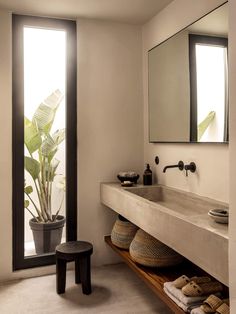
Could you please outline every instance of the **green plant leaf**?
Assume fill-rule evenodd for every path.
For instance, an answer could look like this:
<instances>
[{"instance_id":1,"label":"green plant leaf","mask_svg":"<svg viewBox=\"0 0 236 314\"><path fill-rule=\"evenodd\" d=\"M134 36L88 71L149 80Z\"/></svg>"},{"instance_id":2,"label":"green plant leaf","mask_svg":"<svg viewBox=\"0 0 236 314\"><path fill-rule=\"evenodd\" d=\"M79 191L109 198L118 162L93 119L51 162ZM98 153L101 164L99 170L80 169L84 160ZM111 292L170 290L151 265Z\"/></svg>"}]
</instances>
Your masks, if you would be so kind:
<instances>
[{"instance_id":1,"label":"green plant leaf","mask_svg":"<svg viewBox=\"0 0 236 314\"><path fill-rule=\"evenodd\" d=\"M50 175L51 181L53 181L56 174L56 170L60 162L59 160L55 158L55 160L54 158L51 164L51 177Z\"/></svg>"},{"instance_id":2,"label":"green plant leaf","mask_svg":"<svg viewBox=\"0 0 236 314\"><path fill-rule=\"evenodd\" d=\"M215 117L215 113L216 115L215 111L210 111L206 117L198 126L198 141L200 141L205 132L214 119Z\"/></svg>"},{"instance_id":3,"label":"green plant leaf","mask_svg":"<svg viewBox=\"0 0 236 314\"><path fill-rule=\"evenodd\" d=\"M55 90L52 94L45 99L38 107L35 112L33 117L33 121L41 133L43 133L47 134L50 132L52 125L53 124L56 112L61 101L62 101L63 95L60 91L61 90Z\"/></svg>"},{"instance_id":4,"label":"green plant leaf","mask_svg":"<svg viewBox=\"0 0 236 314\"><path fill-rule=\"evenodd\" d=\"M34 180L38 178L40 171L40 163L36 160L30 157L26 157L25 155L24 162L26 171L31 175Z\"/></svg>"},{"instance_id":5,"label":"green plant leaf","mask_svg":"<svg viewBox=\"0 0 236 314\"><path fill-rule=\"evenodd\" d=\"M59 160L55 158L56 159L53 159L51 164L49 166L48 164L50 172L49 181L53 181L56 174L56 170L60 162Z\"/></svg>"},{"instance_id":6,"label":"green plant leaf","mask_svg":"<svg viewBox=\"0 0 236 314\"><path fill-rule=\"evenodd\" d=\"M57 152L57 149L55 149L55 150L50 153L49 153L48 157L48 161L50 164L53 158Z\"/></svg>"},{"instance_id":7,"label":"green plant leaf","mask_svg":"<svg viewBox=\"0 0 236 314\"><path fill-rule=\"evenodd\" d=\"M56 144L58 145L62 142L64 141L65 137L65 129L59 129L61 130L57 130L52 136L53 139Z\"/></svg>"},{"instance_id":8,"label":"green plant leaf","mask_svg":"<svg viewBox=\"0 0 236 314\"><path fill-rule=\"evenodd\" d=\"M65 129L60 129L62 130L57 130L52 136L49 134L47 134L45 139L42 144L42 155L48 158L51 153L50 159L51 161L56 152L60 143L65 140ZM53 157L52 155L53 152Z\"/></svg>"},{"instance_id":9,"label":"green plant leaf","mask_svg":"<svg viewBox=\"0 0 236 314\"><path fill-rule=\"evenodd\" d=\"M24 207L27 208L28 208L30 203L29 200L24 200Z\"/></svg>"},{"instance_id":10,"label":"green plant leaf","mask_svg":"<svg viewBox=\"0 0 236 314\"><path fill-rule=\"evenodd\" d=\"M24 192L27 194L31 194L33 191L33 190L32 186L27 186L24 188Z\"/></svg>"},{"instance_id":11,"label":"green plant leaf","mask_svg":"<svg viewBox=\"0 0 236 314\"><path fill-rule=\"evenodd\" d=\"M34 153L35 151L39 149L42 143L42 140L39 132L35 125L29 119L25 117L24 120L24 142L30 154Z\"/></svg>"},{"instance_id":12,"label":"green plant leaf","mask_svg":"<svg viewBox=\"0 0 236 314\"><path fill-rule=\"evenodd\" d=\"M56 149L56 145L54 141L54 140L50 134L47 134L45 139L42 144L42 148L41 150L42 154L44 157L48 157L50 153Z\"/></svg>"}]
</instances>

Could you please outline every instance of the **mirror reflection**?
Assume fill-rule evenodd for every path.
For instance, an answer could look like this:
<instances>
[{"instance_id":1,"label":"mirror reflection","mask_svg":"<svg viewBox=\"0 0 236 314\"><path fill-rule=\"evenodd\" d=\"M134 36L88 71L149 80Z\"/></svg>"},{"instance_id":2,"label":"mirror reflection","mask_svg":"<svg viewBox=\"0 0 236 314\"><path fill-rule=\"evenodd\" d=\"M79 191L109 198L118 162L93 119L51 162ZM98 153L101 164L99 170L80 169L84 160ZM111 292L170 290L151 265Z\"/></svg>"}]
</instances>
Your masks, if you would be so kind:
<instances>
[{"instance_id":1,"label":"mirror reflection","mask_svg":"<svg viewBox=\"0 0 236 314\"><path fill-rule=\"evenodd\" d=\"M228 67L227 69L228 57L227 49L228 43L228 5L226 3L183 30L149 51L149 63L148 67L149 73L149 142L228 142Z\"/></svg>"}]
</instances>

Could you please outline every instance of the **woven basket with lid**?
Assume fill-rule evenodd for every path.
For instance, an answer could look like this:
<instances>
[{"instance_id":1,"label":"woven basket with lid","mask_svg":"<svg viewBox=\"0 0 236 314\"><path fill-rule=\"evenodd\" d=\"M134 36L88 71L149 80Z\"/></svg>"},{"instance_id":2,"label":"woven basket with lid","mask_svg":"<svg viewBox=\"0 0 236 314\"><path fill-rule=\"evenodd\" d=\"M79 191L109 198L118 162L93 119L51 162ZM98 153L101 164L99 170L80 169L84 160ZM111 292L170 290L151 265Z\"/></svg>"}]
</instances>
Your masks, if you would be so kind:
<instances>
[{"instance_id":1,"label":"woven basket with lid","mask_svg":"<svg viewBox=\"0 0 236 314\"><path fill-rule=\"evenodd\" d=\"M183 257L173 250L147 233L141 229L139 229L136 234L130 246L130 254L133 260L138 263L145 266L154 267L165 267L177 265L183 261Z\"/></svg>"},{"instance_id":2,"label":"woven basket with lid","mask_svg":"<svg viewBox=\"0 0 236 314\"><path fill-rule=\"evenodd\" d=\"M128 250L133 239L138 229L138 227L123 217L119 215L113 227L111 234L111 240L114 245L120 248Z\"/></svg>"}]
</instances>

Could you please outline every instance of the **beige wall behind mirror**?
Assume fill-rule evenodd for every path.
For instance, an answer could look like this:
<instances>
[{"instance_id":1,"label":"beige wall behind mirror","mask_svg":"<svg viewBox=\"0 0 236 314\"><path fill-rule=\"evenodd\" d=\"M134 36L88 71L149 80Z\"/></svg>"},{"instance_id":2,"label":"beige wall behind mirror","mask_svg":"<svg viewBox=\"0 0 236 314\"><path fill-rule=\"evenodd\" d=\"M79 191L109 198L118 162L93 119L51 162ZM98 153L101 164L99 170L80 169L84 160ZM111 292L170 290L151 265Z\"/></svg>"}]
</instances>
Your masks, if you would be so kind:
<instances>
[{"instance_id":1,"label":"beige wall behind mirror","mask_svg":"<svg viewBox=\"0 0 236 314\"><path fill-rule=\"evenodd\" d=\"M228 89L227 48L228 26L228 4L225 3L199 20L152 49L148 52L149 106L149 142L217 142L224 143L228 141Z\"/></svg>"}]
</instances>

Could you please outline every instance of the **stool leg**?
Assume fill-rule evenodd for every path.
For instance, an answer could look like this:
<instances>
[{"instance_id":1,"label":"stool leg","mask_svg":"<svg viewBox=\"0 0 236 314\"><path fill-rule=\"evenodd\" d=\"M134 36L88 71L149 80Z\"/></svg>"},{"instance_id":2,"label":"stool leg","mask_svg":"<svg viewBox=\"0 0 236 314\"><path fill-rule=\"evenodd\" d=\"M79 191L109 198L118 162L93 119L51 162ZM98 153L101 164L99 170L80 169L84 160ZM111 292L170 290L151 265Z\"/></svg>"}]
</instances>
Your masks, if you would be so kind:
<instances>
[{"instance_id":1,"label":"stool leg","mask_svg":"<svg viewBox=\"0 0 236 314\"><path fill-rule=\"evenodd\" d=\"M60 294L64 293L65 292L66 278L66 261L62 259L58 258L56 258L56 279L57 293Z\"/></svg>"},{"instance_id":2,"label":"stool leg","mask_svg":"<svg viewBox=\"0 0 236 314\"><path fill-rule=\"evenodd\" d=\"M91 294L92 290L91 289L91 274L90 259L90 255L86 256L83 256L79 258L80 273L82 285L82 288L83 294L87 294L85 295Z\"/></svg>"},{"instance_id":3,"label":"stool leg","mask_svg":"<svg viewBox=\"0 0 236 314\"><path fill-rule=\"evenodd\" d=\"M75 282L76 284L80 284L81 282L80 274L79 259L75 259Z\"/></svg>"}]
</instances>

